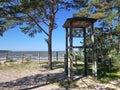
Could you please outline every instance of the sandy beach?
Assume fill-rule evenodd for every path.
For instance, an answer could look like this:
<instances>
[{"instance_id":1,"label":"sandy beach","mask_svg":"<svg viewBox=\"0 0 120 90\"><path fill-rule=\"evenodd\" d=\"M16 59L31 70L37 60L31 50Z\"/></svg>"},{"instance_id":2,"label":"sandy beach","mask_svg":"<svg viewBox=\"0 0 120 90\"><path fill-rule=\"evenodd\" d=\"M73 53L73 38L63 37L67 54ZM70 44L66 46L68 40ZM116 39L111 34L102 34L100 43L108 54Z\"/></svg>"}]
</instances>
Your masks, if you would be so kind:
<instances>
[{"instance_id":1,"label":"sandy beach","mask_svg":"<svg viewBox=\"0 0 120 90\"><path fill-rule=\"evenodd\" d=\"M57 82L64 80L65 76L64 69L62 68L60 68L60 66L63 67L63 63L61 64L53 64L54 70L47 70L47 64L45 63L40 64L37 62L31 62L30 64L26 63L25 65L17 64L14 66L12 62L11 64L4 66L0 65L0 90L120 90L120 80L115 81L108 83L103 84L97 81L92 80L91 77L83 77L75 76L76 79L75 84L77 85L76 88L67 88L60 85Z\"/></svg>"}]
</instances>

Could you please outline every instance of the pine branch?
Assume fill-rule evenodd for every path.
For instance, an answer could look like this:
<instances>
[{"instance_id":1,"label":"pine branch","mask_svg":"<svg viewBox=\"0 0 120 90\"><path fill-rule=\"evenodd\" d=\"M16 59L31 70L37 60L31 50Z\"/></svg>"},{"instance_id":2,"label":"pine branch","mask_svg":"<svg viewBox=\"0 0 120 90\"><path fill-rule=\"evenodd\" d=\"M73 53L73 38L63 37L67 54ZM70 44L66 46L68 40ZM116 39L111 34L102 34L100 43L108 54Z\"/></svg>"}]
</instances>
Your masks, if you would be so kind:
<instances>
[{"instance_id":1,"label":"pine branch","mask_svg":"<svg viewBox=\"0 0 120 90\"><path fill-rule=\"evenodd\" d=\"M38 26L40 30L44 32L48 37L50 35L37 23L35 19L28 14L27 14L30 19Z\"/></svg>"}]
</instances>

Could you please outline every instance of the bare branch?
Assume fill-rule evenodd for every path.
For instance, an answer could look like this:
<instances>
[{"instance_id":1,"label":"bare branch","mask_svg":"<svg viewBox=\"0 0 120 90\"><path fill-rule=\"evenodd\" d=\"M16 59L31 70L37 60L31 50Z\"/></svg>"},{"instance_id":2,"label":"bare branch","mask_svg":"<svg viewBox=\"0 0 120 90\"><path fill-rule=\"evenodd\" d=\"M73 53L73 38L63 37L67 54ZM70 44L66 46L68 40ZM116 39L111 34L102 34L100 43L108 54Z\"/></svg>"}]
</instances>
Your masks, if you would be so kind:
<instances>
[{"instance_id":1,"label":"bare branch","mask_svg":"<svg viewBox=\"0 0 120 90\"><path fill-rule=\"evenodd\" d=\"M49 26L49 24L43 19L40 21L42 22L47 26Z\"/></svg>"},{"instance_id":2,"label":"bare branch","mask_svg":"<svg viewBox=\"0 0 120 90\"><path fill-rule=\"evenodd\" d=\"M28 14L27 14L29 18L31 18L32 21L38 26L40 30L44 32L48 37L50 35L38 24L34 18L33 18Z\"/></svg>"}]
</instances>

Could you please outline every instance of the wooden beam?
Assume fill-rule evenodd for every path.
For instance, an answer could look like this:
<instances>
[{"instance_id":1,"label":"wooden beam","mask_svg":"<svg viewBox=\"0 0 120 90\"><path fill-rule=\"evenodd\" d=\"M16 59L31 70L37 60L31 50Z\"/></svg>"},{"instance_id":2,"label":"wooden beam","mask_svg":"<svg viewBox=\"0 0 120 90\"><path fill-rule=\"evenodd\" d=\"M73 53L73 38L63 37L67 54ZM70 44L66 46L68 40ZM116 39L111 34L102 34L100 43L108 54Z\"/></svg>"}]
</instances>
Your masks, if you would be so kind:
<instances>
[{"instance_id":1,"label":"wooden beam","mask_svg":"<svg viewBox=\"0 0 120 90\"><path fill-rule=\"evenodd\" d=\"M94 24L92 24L91 36L92 46L92 72L96 80L97 78L97 62L96 57L95 47L94 43L95 45L94 36L94 31L93 27L94 29Z\"/></svg>"},{"instance_id":2,"label":"wooden beam","mask_svg":"<svg viewBox=\"0 0 120 90\"><path fill-rule=\"evenodd\" d=\"M85 27L83 31L85 32L83 32L84 42L84 74L86 77L88 73L87 68L88 67L86 54L86 30Z\"/></svg>"},{"instance_id":3,"label":"wooden beam","mask_svg":"<svg viewBox=\"0 0 120 90\"><path fill-rule=\"evenodd\" d=\"M72 49L73 45L73 41L72 28L72 23L70 21L70 36L69 40L70 44L70 50L69 48L70 56L69 63L70 64L69 67L70 65L69 70L68 74L69 72L69 78L70 76L69 80L72 81L73 79L73 73L72 75L73 67L72 57L73 51L73 47Z\"/></svg>"},{"instance_id":4,"label":"wooden beam","mask_svg":"<svg viewBox=\"0 0 120 90\"><path fill-rule=\"evenodd\" d=\"M66 28L66 50L65 63L65 72L67 76L68 74L68 28Z\"/></svg>"}]
</instances>

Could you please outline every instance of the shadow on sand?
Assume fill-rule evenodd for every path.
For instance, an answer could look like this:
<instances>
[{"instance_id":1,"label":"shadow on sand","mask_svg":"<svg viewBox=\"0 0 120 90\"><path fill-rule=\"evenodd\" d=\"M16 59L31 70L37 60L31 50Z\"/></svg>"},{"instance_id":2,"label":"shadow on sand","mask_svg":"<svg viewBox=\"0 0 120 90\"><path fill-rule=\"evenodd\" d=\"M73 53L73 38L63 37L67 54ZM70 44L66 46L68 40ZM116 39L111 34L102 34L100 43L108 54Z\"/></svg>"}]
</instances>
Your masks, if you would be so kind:
<instances>
[{"instance_id":1,"label":"shadow on sand","mask_svg":"<svg viewBox=\"0 0 120 90\"><path fill-rule=\"evenodd\" d=\"M67 76L65 75L65 72L62 71L58 73L52 73L52 74L48 73L47 74L36 74L36 75L32 75L32 76L26 76L27 77L20 78L15 80L17 80L9 81L9 82L2 82L2 83L0 83L0 90L33 90L33 89L36 90L38 88L42 87L43 86L49 85L49 84L56 83L57 82L58 83L59 82L60 86L61 86L60 88L58 88L54 90L61 90L61 87L64 87L64 89L62 89L62 90L69 90L69 88L71 88L70 83L68 83L68 81L64 81L67 80ZM86 88L88 88L88 89L93 89L93 90L115 90L113 88L109 88L109 87L104 87L105 86L99 85L99 83L98 84L96 84L97 82L92 83L95 80L92 80L92 79L88 79L86 77L84 77L84 75L83 75L83 68L81 66L83 66L81 64L77 66L80 66L80 67L76 67L78 69L72 72L74 73L74 76L76 76L77 75L78 77L77 78L74 78L73 82L71 83L72 84L72 83L75 83L76 84L77 81L81 81L81 83L80 82L78 86L81 86L83 84L85 87L80 87L80 90L83 90L86 89L87 90ZM54 69L63 67L63 63L61 64L57 62L56 62L53 65L54 66ZM46 65L42 65L42 67L47 68L47 66ZM91 83L88 83L88 80L91 81ZM76 85L74 85L76 87ZM92 70L90 69L90 70ZM119 81L117 83L119 82ZM82 88L82 89L81 88ZM50 89L49 90L50 90Z\"/></svg>"},{"instance_id":2,"label":"shadow on sand","mask_svg":"<svg viewBox=\"0 0 120 90\"><path fill-rule=\"evenodd\" d=\"M21 78L19 78L19 79L7 82L4 82L0 83L0 90L29 90L41 87L55 82L58 80L60 79L58 78L65 79L60 77L64 77L65 76L64 72L60 72L62 73L47 74L49 75L43 74L38 74L34 75Z\"/></svg>"}]
</instances>

